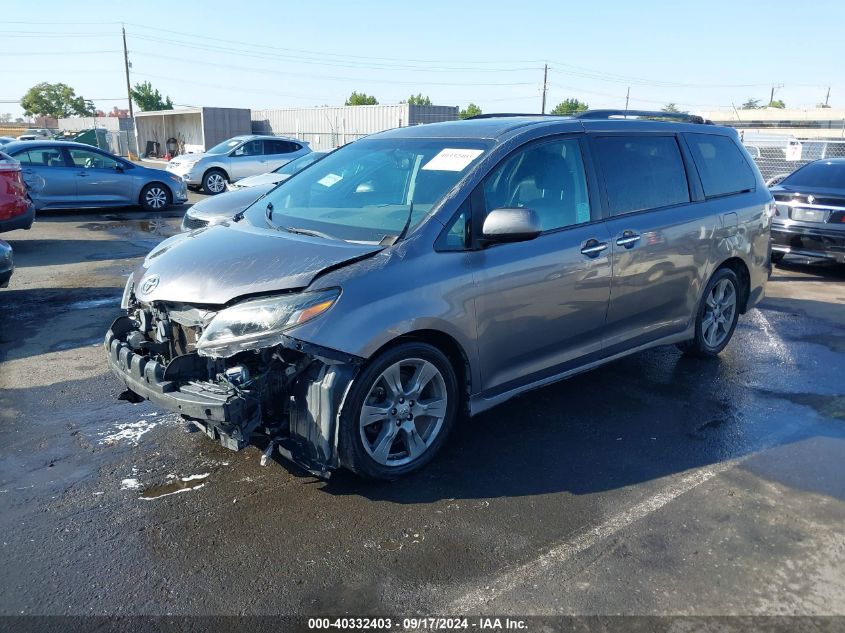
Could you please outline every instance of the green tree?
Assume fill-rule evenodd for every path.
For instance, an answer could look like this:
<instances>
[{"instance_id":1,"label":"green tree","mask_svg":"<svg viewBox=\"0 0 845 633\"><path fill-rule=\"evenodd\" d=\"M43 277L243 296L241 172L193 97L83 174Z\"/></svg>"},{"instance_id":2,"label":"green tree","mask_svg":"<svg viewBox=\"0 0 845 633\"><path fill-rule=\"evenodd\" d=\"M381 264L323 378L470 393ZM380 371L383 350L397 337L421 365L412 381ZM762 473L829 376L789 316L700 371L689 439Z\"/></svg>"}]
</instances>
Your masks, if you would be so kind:
<instances>
[{"instance_id":1,"label":"green tree","mask_svg":"<svg viewBox=\"0 0 845 633\"><path fill-rule=\"evenodd\" d=\"M665 105L661 110L662 112L671 113L685 113L684 111L680 110L674 102L670 102Z\"/></svg>"},{"instance_id":2,"label":"green tree","mask_svg":"<svg viewBox=\"0 0 845 633\"><path fill-rule=\"evenodd\" d=\"M411 105L415 105L428 106L432 105L431 99L428 96L424 96L420 93L416 95L412 95L407 99L407 103Z\"/></svg>"},{"instance_id":3,"label":"green tree","mask_svg":"<svg viewBox=\"0 0 845 633\"><path fill-rule=\"evenodd\" d=\"M784 109L786 106L783 100L773 100L767 106L771 108Z\"/></svg>"},{"instance_id":4,"label":"green tree","mask_svg":"<svg viewBox=\"0 0 845 633\"><path fill-rule=\"evenodd\" d=\"M757 109L761 108L759 99L749 98L746 102L742 104L741 109Z\"/></svg>"},{"instance_id":5,"label":"green tree","mask_svg":"<svg viewBox=\"0 0 845 633\"><path fill-rule=\"evenodd\" d=\"M589 109L589 105L586 103L581 101L576 98L568 98L558 104L551 110L551 114L556 115L569 115L583 112Z\"/></svg>"},{"instance_id":6,"label":"green tree","mask_svg":"<svg viewBox=\"0 0 845 633\"><path fill-rule=\"evenodd\" d=\"M169 97L162 97L158 89L154 89L148 80L142 83L136 83L130 92L132 99L138 106L141 111L156 111L173 109L173 103Z\"/></svg>"},{"instance_id":7,"label":"green tree","mask_svg":"<svg viewBox=\"0 0 845 633\"><path fill-rule=\"evenodd\" d=\"M345 101L345 106L371 105L377 105L378 101L375 97L362 92L360 93L353 91L349 98Z\"/></svg>"},{"instance_id":8,"label":"green tree","mask_svg":"<svg viewBox=\"0 0 845 633\"><path fill-rule=\"evenodd\" d=\"M474 103L470 103L467 107L459 112L459 119L465 119L476 116L481 115L483 110Z\"/></svg>"},{"instance_id":9,"label":"green tree","mask_svg":"<svg viewBox=\"0 0 845 633\"><path fill-rule=\"evenodd\" d=\"M62 83L54 83L42 82L30 88L20 101L21 106L26 116L45 116L55 118L66 118L74 115L81 116L91 116L95 110L93 102L75 94L74 88Z\"/></svg>"}]
</instances>

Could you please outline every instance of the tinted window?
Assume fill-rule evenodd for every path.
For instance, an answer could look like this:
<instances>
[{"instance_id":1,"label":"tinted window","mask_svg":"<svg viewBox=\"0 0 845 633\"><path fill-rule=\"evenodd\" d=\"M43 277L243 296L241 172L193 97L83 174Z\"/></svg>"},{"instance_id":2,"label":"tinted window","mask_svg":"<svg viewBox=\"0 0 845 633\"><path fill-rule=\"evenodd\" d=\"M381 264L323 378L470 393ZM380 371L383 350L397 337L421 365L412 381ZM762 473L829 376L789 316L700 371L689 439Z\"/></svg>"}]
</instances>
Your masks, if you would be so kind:
<instances>
[{"instance_id":1,"label":"tinted window","mask_svg":"<svg viewBox=\"0 0 845 633\"><path fill-rule=\"evenodd\" d=\"M71 148L69 151L73 166L90 169L113 169L117 166L117 161L103 154L93 151Z\"/></svg>"},{"instance_id":2,"label":"tinted window","mask_svg":"<svg viewBox=\"0 0 845 633\"><path fill-rule=\"evenodd\" d=\"M13 157L23 165L29 166L50 167L62 167L66 166L60 151L54 148L37 148L16 153Z\"/></svg>"},{"instance_id":3,"label":"tinted window","mask_svg":"<svg viewBox=\"0 0 845 633\"><path fill-rule=\"evenodd\" d=\"M486 211L506 207L521 207L533 209L537 213L543 230L549 230L590 221L590 210L586 179L579 143L574 139L566 139L532 146L517 152L504 160L486 179L484 185Z\"/></svg>"},{"instance_id":4,"label":"tinted window","mask_svg":"<svg viewBox=\"0 0 845 633\"><path fill-rule=\"evenodd\" d=\"M271 155L272 154L282 154L295 152L301 149L301 146L293 142L282 140L264 140L265 150L264 148L265 154Z\"/></svg>"},{"instance_id":5,"label":"tinted window","mask_svg":"<svg viewBox=\"0 0 845 633\"><path fill-rule=\"evenodd\" d=\"M700 176L705 196L710 197L754 190L756 186L756 177L739 149L729 137L705 134L687 134L686 137Z\"/></svg>"},{"instance_id":6,"label":"tinted window","mask_svg":"<svg viewBox=\"0 0 845 633\"><path fill-rule=\"evenodd\" d=\"M468 200L463 203L448 229L441 234L436 245L438 251L459 251L468 249L470 246L470 238L471 234L470 227L471 222L470 207Z\"/></svg>"},{"instance_id":7,"label":"tinted window","mask_svg":"<svg viewBox=\"0 0 845 633\"><path fill-rule=\"evenodd\" d=\"M845 189L845 162L818 161L804 166L783 180L779 184L784 186L797 187L826 188Z\"/></svg>"},{"instance_id":8,"label":"tinted window","mask_svg":"<svg viewBox=\"0 0 845 633\"><path fill-rule=\"evenodd\" d=\"M658 208L690 201L687 179L681 155L675 138L651 136L626 137L615 136L611 137L599 137L595 139L597 159L606 181L607 193L611 214L616 215L645 209Z\"/></svg>"},{"instance_id":9,"label":"tinted window","mask_svg":"<svg viewBox=\"0 0 845 633\"><path fill-rule=\"evenodd\" d=\"M262 155L263 149L263 141L259 140L254 140L245 143L234 151L232 155L237 157Z\"/></svg>"}]
</instances>

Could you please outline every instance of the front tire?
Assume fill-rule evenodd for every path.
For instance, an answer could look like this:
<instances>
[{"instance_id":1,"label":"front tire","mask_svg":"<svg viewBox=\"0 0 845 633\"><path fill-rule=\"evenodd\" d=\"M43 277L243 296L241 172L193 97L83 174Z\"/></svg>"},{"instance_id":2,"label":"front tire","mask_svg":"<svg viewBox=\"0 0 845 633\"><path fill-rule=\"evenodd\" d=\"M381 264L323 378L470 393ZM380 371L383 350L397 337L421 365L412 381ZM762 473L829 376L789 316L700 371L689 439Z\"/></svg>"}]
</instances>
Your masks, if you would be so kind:
<instances>
[{"instance_id":1,"label":"front tire","mask_svg":"<svg viewBox=\"0 0 845 633\"><path fill-rule=\"evenodd\" d=\"M142 189L139 199L140 204L143 209L148 212L159 212L164 210L172 203L172 199L170 191L166 186L159 183L150 183Z\"/></svg>"},{"instance_id":2,"label":"front tire","mask_svg":"<svg viewBox=\"0 0 845 633\"><path fill-rule=\"evenodd\" d=\"M375 479L394 480L426 465L445 442L459 410L460 393L456 373L447 357L434 346L415 342L402 344L379 355L366 366L352 385L341 413L339 447L342 465L360 475Z\"/></svg>"},{"instance_id":3,"label":"front tire","mask_svg":"<svg viewBox=\"0 0 845 633\"><path fill-rule=\"evenodd\" d=\"M730 268L720 268L712 276L705 289L695 319L695 337L677 346L686 354L701 357L712 357L718 355L726 346L732 337L738 320L741 294L741 286L735 273Z\"/></svg>"},{"instance_id":4,"label":"front tire","mask_svg":"<svg viewBox=\"0 0 845 633\"><path fill-rule=\"evenodd\" d=\"M209 195L216 195L225 192L227 178L225 173L219 169L212 169L204 174L202 182L202 188L205 193Z\"/></svg>"}]
</instances>

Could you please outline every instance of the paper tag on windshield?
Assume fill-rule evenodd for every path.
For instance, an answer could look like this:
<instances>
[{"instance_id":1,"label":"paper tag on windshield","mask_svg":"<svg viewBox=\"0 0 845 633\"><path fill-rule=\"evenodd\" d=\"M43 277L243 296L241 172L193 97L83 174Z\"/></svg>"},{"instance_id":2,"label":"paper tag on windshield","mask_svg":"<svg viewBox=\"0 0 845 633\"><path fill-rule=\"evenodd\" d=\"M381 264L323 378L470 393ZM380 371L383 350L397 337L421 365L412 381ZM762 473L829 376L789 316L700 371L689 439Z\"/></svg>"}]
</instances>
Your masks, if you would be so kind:
<instances>
[{"instance_id":1,"label":"paper tag on windshield","mask_svg":"<svg viewBox=\"0 0 845 633\"><path fill-rule=\"evenodd\" d=\"M485 151L478 149L466 149L446 148L441 151L422 167L422 170L455 171L462 171L476 158Z\"/></svg>"},{"instance_id":2,"label":"paper tag on windshield","mask_svg":"<svg viewBox=\"0 0 845 633\"><path fill-rule=\"evenodd\" d=\"M328 188L340 181L343 177L337 174L329 173L321 179L316 182L321 185Z\"/></svg>"}]
</instances>

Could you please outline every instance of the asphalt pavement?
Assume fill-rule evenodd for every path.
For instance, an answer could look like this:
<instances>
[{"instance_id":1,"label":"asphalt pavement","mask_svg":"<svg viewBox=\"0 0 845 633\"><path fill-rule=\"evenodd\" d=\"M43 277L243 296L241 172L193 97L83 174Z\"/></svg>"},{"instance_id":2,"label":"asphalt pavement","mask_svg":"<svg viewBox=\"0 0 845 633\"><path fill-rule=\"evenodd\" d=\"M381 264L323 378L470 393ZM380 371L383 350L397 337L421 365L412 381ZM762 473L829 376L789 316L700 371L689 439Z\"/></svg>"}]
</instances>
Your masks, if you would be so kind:
<instances>
[{"instance_id":1,"label":"asphalt pavement","mask_svg":"<svg viewBox=\"0 0 845 633\"><path fill-rule=\"evenodd\" d=\"M43 213L32 229L2 235L13 246L18 267L9 287L0 294L0 614L428 614L433 613L773 615L845 615L845 268L787 258L770 282L766 301L741 319L732 343L717 360L692 360L670 347L648 351L518 398L473 419L460 421L441 455L422 472L395 483L369 483L342 471L322 482L277 459L262 468L258 449L230 452L156 406L117 401L121 386L108 372L101 339L115 316L126 276L156 243L177 231L183 209L152 216L139 210Z\"/></svg>"}]
</instances>

